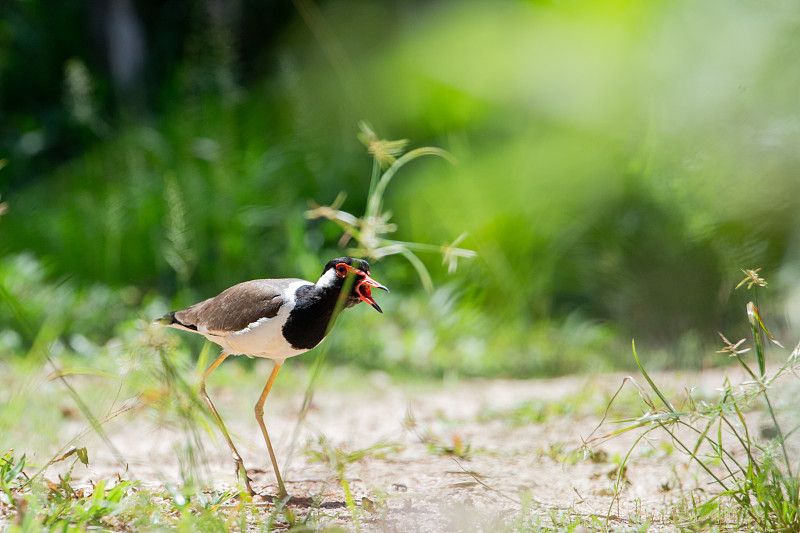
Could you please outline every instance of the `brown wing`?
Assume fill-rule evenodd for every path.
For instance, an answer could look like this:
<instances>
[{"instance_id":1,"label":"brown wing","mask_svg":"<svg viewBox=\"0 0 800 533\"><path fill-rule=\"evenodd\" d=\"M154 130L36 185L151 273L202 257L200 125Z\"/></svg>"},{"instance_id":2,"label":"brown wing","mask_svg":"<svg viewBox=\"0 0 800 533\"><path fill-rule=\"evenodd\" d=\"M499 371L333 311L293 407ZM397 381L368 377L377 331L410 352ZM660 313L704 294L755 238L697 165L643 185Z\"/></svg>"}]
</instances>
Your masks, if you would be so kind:
<instances>
[{"instance_id":1,"label":"brown wing","mask_svg":"<svg viewBox=\"0 0 800 533\"><path fill-rule=\"evenodd\" d=\"M242 330L252 323L264 318L275 317L283 301L281 294L288 285L299 280L293 279L280 279L278 280L254 280L238 284L211 298L174 313L174 321L184 327L195 330L223 333Z\"/></svg>"}]
</instances>

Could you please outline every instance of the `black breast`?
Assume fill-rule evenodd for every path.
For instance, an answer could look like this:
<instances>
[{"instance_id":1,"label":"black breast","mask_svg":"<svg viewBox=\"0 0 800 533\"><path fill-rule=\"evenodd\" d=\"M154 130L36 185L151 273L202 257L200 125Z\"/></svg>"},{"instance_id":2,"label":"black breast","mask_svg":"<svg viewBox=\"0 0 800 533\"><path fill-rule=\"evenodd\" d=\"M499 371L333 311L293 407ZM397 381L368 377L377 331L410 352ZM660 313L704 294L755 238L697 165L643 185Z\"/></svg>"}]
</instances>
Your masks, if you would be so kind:
<instances>
[{"instance_id":1,"label":"black breast","mask_svg":"<svg viewBox=\"0 0 800 533\"><path fill-rule=\"evenodd\" d=\"M283 335L294 349L310 350L319 344L326 336L333 312L336 305L337 293L321 293L314 285L307 285L299 288L295 294L296 299L295 306L283 327Z\"/></svg>"}]
</instances>

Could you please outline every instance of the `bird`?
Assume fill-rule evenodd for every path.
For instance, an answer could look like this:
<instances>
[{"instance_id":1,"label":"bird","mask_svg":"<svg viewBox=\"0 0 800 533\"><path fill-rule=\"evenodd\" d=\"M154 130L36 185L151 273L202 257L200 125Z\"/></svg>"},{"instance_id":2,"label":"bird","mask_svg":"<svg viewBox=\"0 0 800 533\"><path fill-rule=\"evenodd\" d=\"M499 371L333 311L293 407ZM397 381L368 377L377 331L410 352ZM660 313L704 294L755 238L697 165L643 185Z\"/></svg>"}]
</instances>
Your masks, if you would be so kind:
<instances>
[{"instance_id":1,"label":"bird","mask_svg":"<svg viewBox=\"0 0 800 533\"><path fill-rule=\"evenodd\" d=\"M168 313L154 322L159 325L187 331L203 336L221 347L221 353L202 375L199 392L224 437L233 457L236 475L242 475L248 493L255 496L242 459L206 390L205 383L210 374L230 355L242 355L272 359L275 365L253 410L268 450L278 485L279 498L288 497L278 466L264 420L264 404L279 370L287 358L297 356L319 345L326 336L340 311L365 301L379 312L384 313L372 296L371 289L376 288L389 292L388 288L371 278L368 261L348 257L339 257L328 261L317 283L295 278L261 279L242 282L223 291L218 295L195 304L185 309Z\"/></svg>"}]
</instances>

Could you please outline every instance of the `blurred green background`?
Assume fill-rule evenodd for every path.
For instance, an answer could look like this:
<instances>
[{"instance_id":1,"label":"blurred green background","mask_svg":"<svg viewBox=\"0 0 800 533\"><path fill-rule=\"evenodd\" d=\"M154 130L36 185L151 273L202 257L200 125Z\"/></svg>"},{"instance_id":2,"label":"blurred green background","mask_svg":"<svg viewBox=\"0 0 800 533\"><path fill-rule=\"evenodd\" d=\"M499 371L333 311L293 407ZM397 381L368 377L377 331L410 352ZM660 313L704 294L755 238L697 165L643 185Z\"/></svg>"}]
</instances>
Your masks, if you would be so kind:
<instances>
[{"instance_id":1,"label":"blurred green background","mask_svg":"<svg viewBox=\"0 0 800 533\"><path fill-rule=\"evenodd\" d=\"M247 278L292 276L316 279L327 259L343 254L337 225L305 218L310 200L329 205L341 191L348 193L343 210L363 214L373 162L357 137L359 120L367 120L383 139L410 139L410 147L437 146L455 155L457 165L427 157L403 167L384 197L402 240L440 245L468 232L461 245L480 254L449 274L439 254L422 255L436 286L426 293L412 266L397 256L372 264L373 276L394 291L379 297L384 316L360 305L340 320L329 354L334 362L410 375L540 376L630 367L630 338L662 366L695 367L725 362L714 352L718 329L735 339L745 337L744 290L733 291L745 268L760 267L770 284L763 305L786 344L793 344L793 313L800 273L800 151L800 4L792 0L765 3L742 0L421 2L417 1L122 0L88 1L7 0L0 9L0 158L0 192L6 213L0 217L0 356L24 357L46 329L55 353L113 367L114 356L141 341L148 320L198 301ZM202 340L178 334L189 352L196 353Z\"/></svg>"}]
</instances>

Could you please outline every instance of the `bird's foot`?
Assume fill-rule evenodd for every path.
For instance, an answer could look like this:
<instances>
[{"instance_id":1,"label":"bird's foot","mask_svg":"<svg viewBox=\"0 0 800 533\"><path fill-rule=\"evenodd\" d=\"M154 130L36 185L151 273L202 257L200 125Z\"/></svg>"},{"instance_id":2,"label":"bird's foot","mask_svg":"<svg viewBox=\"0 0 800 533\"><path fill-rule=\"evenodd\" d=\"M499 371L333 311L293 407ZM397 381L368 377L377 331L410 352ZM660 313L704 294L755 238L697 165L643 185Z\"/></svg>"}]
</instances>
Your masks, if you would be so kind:
<instances>
[{"instance_id":1,"label":"bird's foot","mask_svg":"<svg viewBox=\"0 0 800 533\"><path fill-rule=\"evenodd\" d=\"M253 489L251 485L252 480L247 474L247 472L242 460L240 459L235 459L235 474L238 480L239 476L244 480L245 488L249 495L253 496L257 494Z\"/></svg>"},{"instance_id":2,"label":"bird's foot","mask_svg":"<svg viewBox=\"0 0 800 533\"><path fill-rule=\"evenodd\" d=\"M249 477L245 476L245 487L247 491L250 496L254 496L257 494L252 487L250 483L251 479Z\"/></svg>"}]
</instances>

